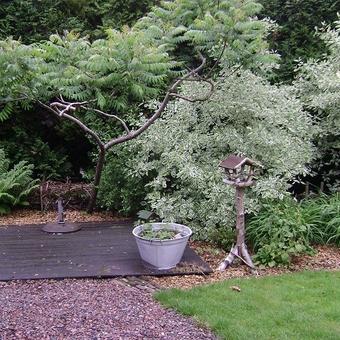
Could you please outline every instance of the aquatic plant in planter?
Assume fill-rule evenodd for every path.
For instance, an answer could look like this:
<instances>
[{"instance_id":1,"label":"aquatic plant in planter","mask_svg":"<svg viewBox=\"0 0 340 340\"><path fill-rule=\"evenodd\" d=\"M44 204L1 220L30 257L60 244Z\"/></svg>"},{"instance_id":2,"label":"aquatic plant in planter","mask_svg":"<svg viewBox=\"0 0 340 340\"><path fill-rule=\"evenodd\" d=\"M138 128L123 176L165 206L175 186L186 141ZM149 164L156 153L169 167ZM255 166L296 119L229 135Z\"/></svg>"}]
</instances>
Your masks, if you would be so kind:
<instances>
[{"instance_id":1,"label":"aquatic plant in planter","mask_svg":"<svg viewBox=\"0 0 340 340\"><path fill-rule=\"evenodd\" d=\"M147 223L142 225L136 226L133 230L133 234L135 238L142 260L154 267L161 270L169 269L175 267L180 261L183 255L188 240L192 233L191 229L186 226L174 223Z\"/></svg>"}]
</instances>

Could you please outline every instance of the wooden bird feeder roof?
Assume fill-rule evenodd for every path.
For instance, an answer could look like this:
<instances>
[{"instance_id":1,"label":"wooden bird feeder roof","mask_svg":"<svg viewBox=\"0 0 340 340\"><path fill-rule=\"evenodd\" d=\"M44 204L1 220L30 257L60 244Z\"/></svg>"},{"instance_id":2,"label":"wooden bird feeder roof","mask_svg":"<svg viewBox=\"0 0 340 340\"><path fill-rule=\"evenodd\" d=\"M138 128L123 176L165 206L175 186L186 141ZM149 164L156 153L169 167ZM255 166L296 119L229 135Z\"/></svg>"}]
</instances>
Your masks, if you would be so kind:
<instances>
[{"instance_id":1,"label":"wooden bird feeder roof","mask_svg":"<svg viewBox=\"0 0 340 340\"><path fill-rule=\"evenodd\" d=\"M252 160L246 157L242 157L235 155L230 155L224 160L220 162L219 167L226 169L236 170L236 169L240 168L245 165L254 166L260 166L259 164Z\"/></svg>"}]
</instances>

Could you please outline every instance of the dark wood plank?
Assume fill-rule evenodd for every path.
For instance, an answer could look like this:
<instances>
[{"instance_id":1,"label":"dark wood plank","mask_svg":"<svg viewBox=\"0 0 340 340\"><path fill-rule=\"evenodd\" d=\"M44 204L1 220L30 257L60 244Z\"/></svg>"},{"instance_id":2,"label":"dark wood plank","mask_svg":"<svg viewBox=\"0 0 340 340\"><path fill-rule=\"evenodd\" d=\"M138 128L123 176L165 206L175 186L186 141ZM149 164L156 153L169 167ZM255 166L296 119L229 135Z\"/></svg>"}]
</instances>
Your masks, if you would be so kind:
<instances>
[{"instance_id":1,"label":"dark wood plank","mask_svg":"<svg viewBox=\"0 0 340 340\"><path fill-rule=\"evenodd\" d=\"M83 223L80 231L67 234L48 234L41 230L42 225L0 226L0 281L23 279L48 279L98 277L102 278L119 276L164 275L206 274L211 272L211 268L191 249L187 247L183 256L182 261L176 268L166 271L162 271L146 266L140 258L136 244L131 232L132 228L129 223L97 222L95 223Z\"/></svg>"}]
</instances>

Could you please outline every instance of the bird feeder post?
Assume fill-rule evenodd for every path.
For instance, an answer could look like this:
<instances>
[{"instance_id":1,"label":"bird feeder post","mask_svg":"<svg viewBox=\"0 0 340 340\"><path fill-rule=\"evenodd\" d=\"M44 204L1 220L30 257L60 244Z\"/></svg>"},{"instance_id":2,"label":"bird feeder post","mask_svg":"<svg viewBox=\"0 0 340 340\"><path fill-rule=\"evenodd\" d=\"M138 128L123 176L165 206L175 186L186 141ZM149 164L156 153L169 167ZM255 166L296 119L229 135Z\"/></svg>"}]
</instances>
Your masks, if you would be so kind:
<instances>
[{"instance_id":1,"label":"bird feeder post","mask_svg":"<svg viewBox=\"0 0 340 340\"><path fill-rule=\"evenodd\" d=\"M232 155L227 158L218 165L225 170L226 177L223 181L227 184L235 187L236 189L235 197L236 217L236 245L233 246L227 257L223 260L218 269L222 272L229 267L236 257L238 258L253 270L255 270L255 267L249 254L247 248L245 241L245 223L244 200L245 188L254 184L253 178L254 174L254 166L260 166L248 158Z\"/></svg>"}]
</instances>

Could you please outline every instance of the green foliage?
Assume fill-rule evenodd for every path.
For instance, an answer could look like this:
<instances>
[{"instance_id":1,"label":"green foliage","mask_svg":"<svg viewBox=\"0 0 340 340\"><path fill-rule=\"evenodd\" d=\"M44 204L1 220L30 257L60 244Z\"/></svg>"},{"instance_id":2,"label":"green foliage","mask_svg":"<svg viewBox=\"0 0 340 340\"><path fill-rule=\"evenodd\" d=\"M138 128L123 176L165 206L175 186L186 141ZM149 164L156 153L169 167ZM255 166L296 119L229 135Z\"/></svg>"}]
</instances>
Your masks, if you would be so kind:
<instances>
[{"instance_id":1,"label":"green foliage","mask_svg":"<svg viewBox=\"0 0 340 340\"><path fill-rule=\"evenodd\" d=\"M0 101L2 105L14 101L23 109L37 102L48 104L60 96L69 101L90 101L90 109L80 109L74 113L76 117L81 118L106 141L119 134L120 123L106 123L107 119L98 117L92 109L100 109L125 119L129 126L134 127L140 120L141 105L158 98L163 94L166 87L174 78L186 72L186 68L197 64L197 52L201 51L208 59L208 65L213 64L222 51L222 65L240 63L256 69L264 68L275 61L275 57L268 52L265 38L272 26L266 21L260 21L255 17L262 7L252 0L215 1L205 0L196 1L188 0L177 0L173 2L163 2L159 7L154 7L151 13L137 22L132 28L123 27L121 31L106 29L107 37L95 40L81 37L72 31L63 35L53 34L49 40L27 46L9 38L0 42ZM83 8L82 3L71 1L70 5L78 7L77 11L82 14ZM143 118L148 117L149 109L146 109ZM113 205L107 201L106 206Z\"/></svg>"},{"instance_id":2,"label":"green foliage","mask_svg":"<svg viewBox=\"0 0 340 340\"><path fill-rule=\"evenodd\" d=\"M226 69L216 83L215 92L209 100L202 103L179 100L170 105L163 118L159 120L139 139L130 144L131 149L130 154L135 155L130 164L130 172L139 178L152 177L147 186L150 191L147 196L147 200L155 212L163 219L189 225L195 232L196 237L207 239L214 229L230 228L234 225L234 189L222 182L222 174L218 166L219 162L229 154L239 152L262 163L266 171L258 178L256 185L248 192L246 206L247 212L258 211L262 199L283 197L289 187L288 181L298 174L306 172L305 165L313 156L313 147L311 141L314 131L310 117L303 111L300 102L290 94L290 89L271 85L262 78L246 70ZM206 92L206 87L192 82L183 87L183 94L194 98Z\"/></svg>"},{"instance_id":3,"label":"green foliage","mask_svg":"<svg viewBox=\"0 0 340 340\"><path fill-rule=\"evenodd\" d=\"M151 7L159 2L158 0L92 0L88 1L85 1L85 5L83 8L83 15L92 27L97 26L97 30L94 30L89 27L86 33L97 37L102 35L101 29L114 28L119 29L124 25L132 25L148 11Z\"/></svg>"},{"instance_id":4,"label":"green foliage","mask_svg":"<svg viewBox=\"0 0 340 340\"><path fill-rule=\"evenodd\" d=\"M313 113L319 128L319 132L316 139L316 143L318 148L319 156L313 167L317 173L328 186L331 191L337 191L340 187L340 103L340 20L335 23L336 28L325 27L319 36L329 50L329 55L325 57L323 61L311 60L305 63L301 63L297 69L298 76L294 84L296 95L300 97L307 110Z\"/></svg>"},{"instance_id":5,"label":"green foliage","mask_svg":"<svg viewBox=\"0 0 340 340\"><path fill-rule=\"evenodd\" d=\"M306 214L310 214L314 219L315 223L317 223L318 231L317 233L313 233L312 236L311 242L315 244L334 244L340 247L340 193L338 192L329 196L323 195L317 198L305 200L301 203L301 210Z\"/></svg>"},{"instance_id":6,"label":"green foliage","mask_svg":"<svg viewBox=\"0 0 340 340\"><path fill-rule=\"evenodd\" d=\"M3 149L0 149L0 172L1 174L7 172L10 162L8 158L7 160L5 153Z\"/></svg>"},{"instance_id":7,"label":"green foliage","mask_svg":"<svg viewBox=\"0 0 340 340\"><path fill-rule=\"evenodd\" d=\"M34 172L35 177L46 179L59 179L61 176L66 177L71 174L71 166L69 162L67 162L67 156L64 156L61 152L57 152L51 149L48 144L44 142L38 137L35 138L29 137L23 130L17 134L24 136L25 140L22 144L18 145L13 141L6 141L2 147L5 147L8 153L12 155L11 161L15 163L22 159L35 165Z\"/></svg>"},{"instance_id":8,"label":"green foliage","mask_svg":"<svg viewBox=\"0 0 340 340\"><path fill-rule=\"evenodd\" d=\"M37 187L37 181L32 179L32 172L33 166L28 164L24 161L20 162L15 165L13 169L9 169L9 163L8 159L6 159L4 151L0 148L0 215L9 213L12 207L20 205L23 206L28 205L27 197L33 189Z\"/></svg>"},{"instance_id":9,"label":"green foliage","mask_svg":"<svg viewBox=\"0 0 340 340\"><path fill-rule=\"evenodd\" d=\"M0 71L2 78L0 85L1 93L0 102L17 99L21 105L37 101L48 101L59 95L73 101L96 100L96 106L100 109L120 113L129 111L134 103L150 99L159 94L170 72L177 65L169 57L163 48L154 46L148 35L141 32L127 29L122 32L108 30L108 39L97 40L92 43L71 33L64 37L53 35L48 42L27 46L23 45L11 40L1 41L0 46L1 53L0 60L3 72Z\"/></svg>"},{"instance_id":10,"label":"green foliage","mask_svg":"<svg viewBox=\"0 0 340 340\"><path fill-rule=\"evenodd\" d=\"M0 123L4 122L6 120L12 115L14 106L12 102L10 102L2 105L2 109L0 106Z\"/></svg>"},{"instance_id":11,"label":"green foliage","mask_svg":"<svg viewBox=\"0 0 340 340\"><path fill-rule=\"evenodd\" d=\"M322 244L331 243L340 245L340 195L338 193L330 197L324 196L306 200L298 203L292 199L287 199L280 201L272 201L265 204L257 216L252 217L247 229L247 238L253 245L256 252L255 260L259 264L265 266L289 265L292 258L297 255L311 252L311 244Z\"/></svg>"},{"instance_id":12,"label":"green foliage","mask_svg":"<svg viewBox=\"0 0 340 340\"><path fill-rule=\"evenodd\" d=\"M17 113L1 124L0 137L0 143L12 165L24 160L28 163L34 165L34 178L55 179L62 177L72 176L76 170L71 168L70 159L66 155L66 146L69 147L68 154L72 157L72 151L76 143L82 142L78 133L73 132L73 139L68 139L65 131L58 134L56 129L53 129L55 122L41 113L34 110L29 114L23 111ZM86 151L86 143L81 147Z\"/></svg>"},{"instance_id":13,"label":"green foliage","mask_svg":"<svg viewBox=\"0 0 340 340\"><path fill-rule=\"evenodd\" d=\"M319 233L318 229L318 225L314 214L307 214L303 213L296 202L291 199L286 199L278 202L271 202L264 204L260 213L256 216L252 218L247 228L247 237L254 246L256 253L254 260L258 264L272 267L280 265L288 265L293 256L309 252L311 251L310 242L315 237L315 233Z\"/></svg>"},{"instance_id":14,"label":"green foliage","mask_svg":"<svg viewBox=\"0 0 340 340\"><path fill-rule=\"evenodd\" d=\"M0 86L1 102L16 100L23 105L27 105L33 101L47 101L59 95L73 101L80 101L96 99L96 106L100 109L108 111L112 110L118 113L126 113L134 102L140 103L156 97L174 75L173 69L180 66L184 58L172 53L175 48L179 48L185 44L190 46L192 52L186 57L190 57L192 62L197 49L204 50L205 54L214 58L221 53L221 45L226 44L223 59L230 63L241 62L261 66L268 58L273 61L266 49L265 39L270 26L266 21L260 21L253 18L261 7L252 1L241 2L237 0L214 2L202 0L198 8L196 1L178 0L172 3L165 1L161 7L156 7L147 17L143 18L131 29L125 27L122 31L107 29L107 39L99 39L92 42L71 32L63 36L53 34L48 41L33 45L26 46L10 39L1 42L0 47L1 52L0 63L2 67ZM188 11L193 13L187 17Z\"/></svg>"},{"instance_id":15,"label":"green foliage","mask_svg":"<svg viewBox=\"0 0 340 340\"><path fill-rule=\"evenodd\" d=\"M145 224L139 236L145 239L150 240L169 240L174 239L177 233L175 230L167 229L166 228L158 229L157 230L152 228L152 224Z\"/></svg>"},{"instance_id":16,"label":"green foliage","mask_svg":"<svg viewBox=\"0 0 340 340\"><path fill-rule=\"evenodd\" d=\"M276 56L268 52L268 46L265 39L273 26L266 20L261 21L256 18L262 7L258 2L250 0L243 1L235 0L223 0L219 1L203 0L177 0L175 1L163 1L160 6L154 8L148 15L137 22L136 27L147 31L163 46L170 49L177 55L183 58L183 52L190 55L197 49L203 51L205 55L217 59L223 50L223 63L230 66L236 63L241 63L250 67L261 67L265 64L274 64L277 60ZM184 49L188 46L192 48Z\"/></svg>"},{"instance_id":17,"label":"green foliage","mask_svg":"<svg viewBox=\"0 0 340 340\"><path fill-rule=\"evenodd\" d=\"M2 64L1 70L0 93L1 100L0 107L0 124L6 120L6 125L0 134L0 143L4 146L12 164L24 159L35 165L34 172L36 176L46 178L73 177L79 175L79 168L89 166L88 145L80 135L77 127L64 129L65 124L60 128L55 125L44 125L47 119L40 113L36 115L37 107L31 107L31 101L20 96L24 90L19 84L24 84L30 89L32 77L37 65L30 63L32 49L13 42L12 48L16 50L11 53L7 49L8 57L13 63ZM151 0L89 0L47 0L43 1L27 0L3 0L0 4L0 38L5 39L10 36L25 43L35 43L47 40L51 34L62 33L66 30L70 31L81 32L82 36L89 35L91 40L97 37L105 37L104 29L112 27L117 29L126 24L132 24L140 17L155 3ZM133 88L135 94L140 97L144 89L135 84ZM103 105L105 99L99 90L97 99ZM79 88L76 83L72 89L65 89L75 97L74 90ZM40 88L46 87L50 89L48 81L40 84ZM56 142L45 135L47 129L51 136L55 137ZM132 97L128 97L129 104L132 108ZM60 146L59 140L65 140L64 146ZM117 106L121 105L123 100L117 100ZM99 132L104 130L100 121ZM92 123L99 125L97 121L91 118ZM111 123L110 128L117 129L115 125ZM81 143L85 144L83 150L79 147ZM6 56L2 55L0 58L3 62ZM65 63L73 62L65 58ZM78 138L78 145L73 141ZM55 96L52 92L50 100ZM44 99L36 93L39 99ZM16 102L11 100L21 98ZM22 141L18 146L17 140ZM7 128L11 124L13 129ZM56 54L60 52L55 49ZM3 50L0 46L1 54Z\"/></svg>"},{"instance_id":18,"label":"green foliage","mask_svg":"<svg viewBox=\"0 0 340 340\"><path fill-rule=\"evenodd\" d=\"M98 205L102 208L120 213L127 216L135 215L145 204L145 197L147 190L145 187L145 182L129 174L128 160L131 155L120 148L116 148L116 150L111 152L107 159L105 167L103 172L98 194Z\"/></svg>"},{"instance_id":19,"label":"green foliage","mask_svg":"<svg viewBox=\"0 0 340 340\"><path fill-rule=\"evenodd\" d=\"M0 37L4 39L12 35L15 39L20 39L26 43L31 43L46 39L51 34L58 32L62 32L67 29L74 29L83 30L85 26L80 17L73 14L71 8L67 5L67 1L57 0L46 0L42 1L28 0L2 0L0 6Z\"/></svg>"},{"instance_id":20,"label":"green foliage","mask_svg":"<svg viewBox=\"0 0 340 340\"><path fill-rule=\"evenodd\" d=\"M4 39L11 35L16 39L20 39L25 43L34 43L39 41L48 39L51 34L61 33L66 30L70 31L73 30L80 32L84 35L89 35L93 37L103 37L103 30L110 27L119 28L123 25L131 25L146 12L157 1L149 0L75 0L46 0L42 1L30 0L2 0L0 6L0 38Z\"/></svg>"},{"instance_id":21,"label":"green foliage","mask_svg":"<svg viewBox=\"0 0 340 340\"><path fill-rule=\"evenodd\" d=\"M236 240L236 233L234 228L223 226L209 230L211 231L208 234L207 239L220 248L225 250L229 250L235 242Z\"/></svg>"},{"instance_id":22,"label":"green foliage","mask_svg":"<svg viewBox=\"0 0 340 340\"><path fill-rule=\"evenodd\" d=\"M320 26L324 23L330 24L334 22L340 5L339 0L258 0L263 6L261 17L267 16L276 21L279 27L275 32L270 35L269 40L271 48L278 52L281 56L280 68L276 72L274 79L277 82L289 82L293 80L294 76L294 70L299 59L306 61L311 58L321 58L327 49L327 47L322 39L315 35L315 28Z\"/></svg>"}]
</instances>

